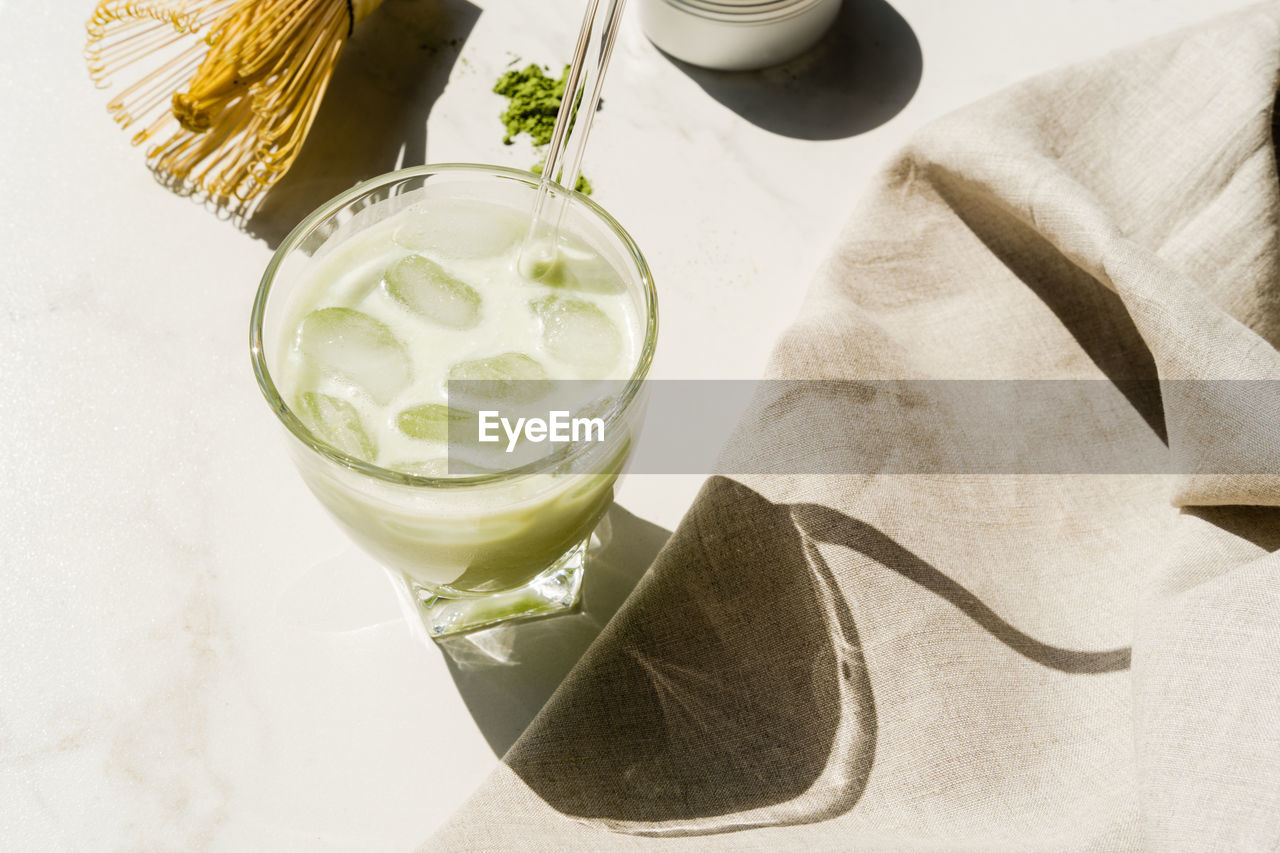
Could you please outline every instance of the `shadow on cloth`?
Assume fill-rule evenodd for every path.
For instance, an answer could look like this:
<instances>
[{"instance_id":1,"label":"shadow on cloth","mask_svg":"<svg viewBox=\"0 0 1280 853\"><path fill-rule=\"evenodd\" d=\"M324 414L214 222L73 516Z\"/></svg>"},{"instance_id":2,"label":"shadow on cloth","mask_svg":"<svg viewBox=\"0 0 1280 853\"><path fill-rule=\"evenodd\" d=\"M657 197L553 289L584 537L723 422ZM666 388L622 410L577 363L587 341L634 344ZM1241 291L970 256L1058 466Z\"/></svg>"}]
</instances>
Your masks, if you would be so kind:
<instances>
[{"instance_id":1,"label":"shadow on cloth","mask_svg":"<svg viewBox=\"0 0 1280 853\"><path fill-rule=\"evenodd\" d=\"M580 612L569 615L502 626L437 641L461 696L493 751L501 757L524 730L576 662L624 602L671 535L670 531L639 518L614 504L607 513L608 531L601 544L588 552Z\"/></svg>"},{"instance_id":2,"label":"shadow on cloth","mask_svg":"<svg viewBox=\"0 0 1280 853\"><path fill-rule=\"evenodd\" d=\"M714 476L621 615L583 661L575 677L504 760L540 796L558 811L627 832L654 835L695 835L763 825L812 822L848 811L860 798L874 756L876 724L870 686L849 610L829 571L800 535L787 510L734 481Z\"/></svg>"},{"instance_id":3,"label":"shadow on cloth","mask_svg":"<svg viewBox=\"0 0 1280 853\"><path fill-rule=\"evenodd\" d=\"M1163 443L1169 443L1155 359L1119 296L1069 260L1040 233L977 192L968 193L961 177L941 173L934 182L940 195L980 242L1045 304L1093 362L1118 389Z\"/></svg>"},{"instance_id":4,"label":"shadow on cloth","mask_svg":"<svg viewBox=\"0 0 1280 853\"><path fill-rule=\"evenodd\" d=\"M1129 648L1092 652L1060 649L1038 641L1011 626L967 590L871 526L818 504L777 505L735 481L714 476L624 611L586 657L574 678L504 761L548 804L565 814L635 835L684 836L820 821L848 811L859 801L874 763L877 732L875 701L851 609L816 544L833 543L856 550L947 600L1015 651L1045 666L1068 673L1107 673L1129 666Z\"/></svg>"},{"instance_id":5,"label":"shadow on cloth","mask_svg":"<svg viewBox=\"0 0 1280 853\"><path fill-rule=\"evenodd\" d=\"M1237 537L1242 538L1270 553L1280 551L1280 507L1226 505L1222 506L1198 506L1184 507L1181 512L1194 516L1210 523Z\"/></svg>"},{"instance_id":6,"label":"shadow on cloth","mask_svg":"<svg viewBox=\"0 0 1280 853\"><path fill-rule=\"evenodd\" d=\"M851 137L876 128L897 115L913 98L922 76L922 52L911 26L884 0L845 0L836 21L820 42L802 56L783 64L754 72L728 72L707 70L672 58L672 62L715 99L762 129L794 138L824 140Z\"/></svg>"},{"instance_id":7,"label":"shadow on cloth","mask_svg":"<svg viewBox=\"0 0 1280 853\"><path fill-rule=\"evenodd\" d=\"M1032 661L1061 672L1077 674L1098 674L1128 669L1132 651L1127 647L1098 652L1075 651L1046 644L1022 632L1004 620L970 591L871 525L820 505L812 504L792 505L793 516L805 534L820 542L840 545L858 552L946 600L1009 648Z\"/></svg>"},{"instance_id":8,"label":"shadow on cloth","mask_svg":"<svg viewBox=\"0 0 1280 853\"><path fill-rule=\"evenodd\" d=\"M480 8L465 0L386 0L382 7L360 24L343 50L307 140L289 172L269 191L240 227L274 249L300 221L321 204L355 184L394 169L425 163L427 115L446 85L462 44L479 18Z\"/></svg>"}]
</instances>

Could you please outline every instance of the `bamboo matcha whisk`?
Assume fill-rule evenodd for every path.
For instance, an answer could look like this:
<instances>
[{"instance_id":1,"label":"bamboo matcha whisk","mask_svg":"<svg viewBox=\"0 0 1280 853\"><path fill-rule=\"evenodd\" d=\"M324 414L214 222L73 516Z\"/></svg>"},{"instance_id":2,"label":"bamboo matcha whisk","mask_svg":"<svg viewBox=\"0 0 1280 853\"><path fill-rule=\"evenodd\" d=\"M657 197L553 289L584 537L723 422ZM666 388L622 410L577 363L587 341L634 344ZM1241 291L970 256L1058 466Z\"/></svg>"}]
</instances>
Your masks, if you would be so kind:
<instances>
[{"instance_id":1,"label":"bamboo matcha whisk","mask_svg":"<svg viewBox=\"0 0 1280 853\"><path fill-rule=\"evenodd\" d=\"M108 110L123 128L140 127L132 138L136 146L150 141L147 162L161 181L178 192L206 195L216 206L241 211L285 173L296 158L315 117L340 52L355 26L383 0L173 0L153 2L102 0L87 23L88 37L85 53L92 79L101 86L117 74L132 73L136 78L108 103Z\"/></svg>"}]
</instances>

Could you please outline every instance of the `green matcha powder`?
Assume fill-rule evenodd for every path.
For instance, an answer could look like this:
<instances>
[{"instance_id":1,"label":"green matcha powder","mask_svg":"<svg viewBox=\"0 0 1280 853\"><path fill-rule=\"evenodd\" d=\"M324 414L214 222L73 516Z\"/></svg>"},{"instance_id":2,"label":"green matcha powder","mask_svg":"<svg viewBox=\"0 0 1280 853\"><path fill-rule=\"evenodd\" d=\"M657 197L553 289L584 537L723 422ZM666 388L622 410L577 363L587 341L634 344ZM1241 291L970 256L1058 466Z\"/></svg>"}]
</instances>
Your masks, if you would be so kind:
<instances>
[{"instance_id":1,"label":"green matcha powder","mask_svg":"<svg viewBox=\"0 0 1280 853\"><path fill-rule=\"evenodd\" d=\"M557 79L546 76L542 68L535 64L530 64L523 69L507 71L496 81L493 91L508 98L508 108L499 116L507 130L503 140L504 144L513 144L515 137L521 133L529 134L535 146L542 147L550 142L567 81L569 67L565 66L563 74ZM580 175L574 188L579 192L590 195L593 185L584 177ZM541 175L546 158L532 167L531 171Z\"/></svg>"}]
</instances>

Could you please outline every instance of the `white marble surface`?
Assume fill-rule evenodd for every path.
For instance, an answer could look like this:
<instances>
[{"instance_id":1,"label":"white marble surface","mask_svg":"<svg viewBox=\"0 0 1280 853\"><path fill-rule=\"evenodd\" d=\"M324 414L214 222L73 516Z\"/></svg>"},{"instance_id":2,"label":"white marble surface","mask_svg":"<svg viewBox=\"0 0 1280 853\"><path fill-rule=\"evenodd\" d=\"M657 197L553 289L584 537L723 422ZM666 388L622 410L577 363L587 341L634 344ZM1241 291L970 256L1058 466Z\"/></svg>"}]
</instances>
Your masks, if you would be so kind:
<instances>
[{"instance_id":1,"label":"white marble surface","mask_svg":"<svg viewBox=\"0 0 1280 853\"><path fill-rule=\"evenodd\" d=\"M602 561L588 614L532 633L501 633L444 650L413 639L381 574L347 542L307 493L283 453L282 438L252 379L247 353L248 309L274 235L319 196L402 162L466 160L530 165L528 146L502 146L492 80L515 57L551 64L564 62L581 7L577 0L388 0L380 29L356 48L280 209L245 232L158 187L102 109L107 96L89 85L79 56L90 0L36 3L0 0L0 258L0 430L0 848L15 850L399 851L421 842L478 784L620 599L692 499L698 478L631 478L620 491L615 543ZM839 83L805 63L752 79L691 76L648 45L631 14L622 37L586 163L598 195L646 249L660 286L662 328L654 376L748 378L762 371L772 341L796 311L809 280L874 169L922 122L1023 77L1246 4L1230 0L897 0L905 29L881 3L845 0L856 6L865 59L854 79ZM918 88L912 92L911 37L924 59Z\"/></svg>"}]
</instances>

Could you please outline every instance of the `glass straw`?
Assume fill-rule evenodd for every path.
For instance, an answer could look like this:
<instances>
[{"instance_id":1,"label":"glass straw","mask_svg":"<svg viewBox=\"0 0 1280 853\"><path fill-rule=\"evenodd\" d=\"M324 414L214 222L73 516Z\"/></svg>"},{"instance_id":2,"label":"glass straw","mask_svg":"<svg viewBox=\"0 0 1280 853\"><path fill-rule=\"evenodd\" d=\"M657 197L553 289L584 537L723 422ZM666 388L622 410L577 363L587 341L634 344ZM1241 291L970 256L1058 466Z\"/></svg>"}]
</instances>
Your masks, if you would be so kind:
<instances>
[{"instance_id":1,"label":"glass straw","mask_svg":"<svg viewBox=\"0 0 1280 853\"><path fill-rule=\"evenodd\" d=\"M553 268L558 258L558 241L561 224L569 193L577 182L592 121L600 100L603 79L616 39L625 0L608 0L603 18L599 14L600 0L588 0L579 35L531 214L531 222L519 255L518 270L528 278L539 279Z\"/></svg>"}]
</instances>

